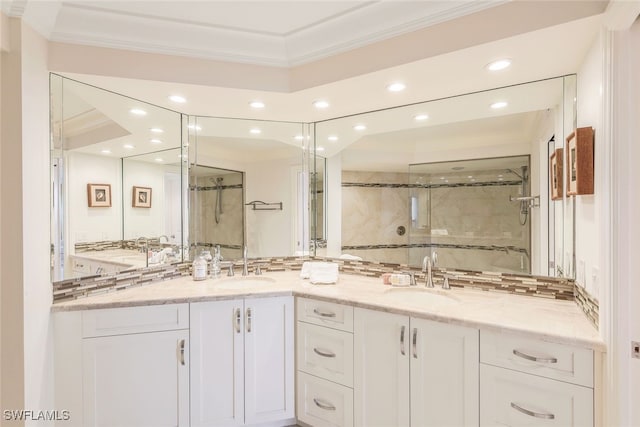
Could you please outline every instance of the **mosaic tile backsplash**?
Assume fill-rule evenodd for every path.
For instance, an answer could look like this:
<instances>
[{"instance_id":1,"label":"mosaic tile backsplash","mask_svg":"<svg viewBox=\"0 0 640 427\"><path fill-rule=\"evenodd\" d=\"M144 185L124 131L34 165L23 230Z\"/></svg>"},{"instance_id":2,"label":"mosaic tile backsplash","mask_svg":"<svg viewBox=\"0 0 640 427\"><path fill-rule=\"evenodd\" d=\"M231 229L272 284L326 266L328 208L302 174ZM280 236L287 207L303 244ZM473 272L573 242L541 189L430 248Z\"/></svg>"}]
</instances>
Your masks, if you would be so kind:
<instances>
[{"instance_id":1,"label":"mosaic tile backsplash","mask_svg":"<svg viewBox=\"0 0 640 427\"><path fill-rule=\"evenodd\" d=\"M569 279L487 272L433 268L435 285L440 285L447 274L452 288L468 288L494 292L501 292L542 298L575 301L597 329L599 324L599 305L597 300L586 292L581 286ZM178 263L122 272L113 276L94 276L62 281L53 284L53 301L58 302L112 292L174 278L191 274L191 262ZM316 257L312 259L337 262L341 273L362 275L372 277L380 277L383 273L398 272L413 272L419 283L425 282L425 274L418 268L400 264L383 263ZM300 270L305 259L298 257L281 257L277 258L251 259L248 264L251 271L259 264L263 272L292 271ZM241 266L241 260L233 262L235 266Z\"/></svg>"}]
</instances>

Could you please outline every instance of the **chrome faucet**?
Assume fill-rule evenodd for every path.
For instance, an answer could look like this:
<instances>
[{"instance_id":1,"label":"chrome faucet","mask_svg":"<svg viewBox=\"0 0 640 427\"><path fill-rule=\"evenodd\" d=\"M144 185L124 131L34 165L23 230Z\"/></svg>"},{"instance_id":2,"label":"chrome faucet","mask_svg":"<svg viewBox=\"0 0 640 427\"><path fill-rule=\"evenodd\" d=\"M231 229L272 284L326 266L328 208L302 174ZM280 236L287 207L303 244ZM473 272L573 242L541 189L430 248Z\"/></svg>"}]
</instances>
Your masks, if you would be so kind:
<instances>
[{"instance_id":1,"label":"chrome faucet","mask_svg":"<svg viewBox=\"0 0 640 427\"><path fill-rule=\"evenodd\" d=\"M426 280L425 287L430 288L434 288L433 280L432 275L432 261L431 259L428 255L423 258L422 271L424 273L426 273Z\"/></svg>"},{"instance_id":2,"label":"chrome faucet","mask_svg":"<svg viewBox=\"0 0 640 427\"><path fill-rule=\"evenodd\" d=\"M247 276L248 274L248 262L247 258L248 256L248 249L246 245L245 245L243 249L243 270L242 274L243 276Z\"/></svg>"},{"instance_id":3,"label":"chrome faucet","mask_svg":"<svg viewBox=\"0 0 640 427\"><path fill-rule=\"evenodd\" d=\"M162 235L158 237L158 244L162 245L161 239L163 238L167 239L166 240L167 245L170 241L168 236L166 235Z\"/></svg>"},{"instance_id":4,"label":"chrome faucet","mask_svg":"<svg viewBox=\"0 0 640 427\"><path fill-rule=\"evenodd\" d=\"M139 250L141 252L148 253L148 239L145 237L140 236L142 237L138 237L135 241L135 245ZM140 242L142 241L144 242L141 246Z\"/></svg>"}]
</instances>

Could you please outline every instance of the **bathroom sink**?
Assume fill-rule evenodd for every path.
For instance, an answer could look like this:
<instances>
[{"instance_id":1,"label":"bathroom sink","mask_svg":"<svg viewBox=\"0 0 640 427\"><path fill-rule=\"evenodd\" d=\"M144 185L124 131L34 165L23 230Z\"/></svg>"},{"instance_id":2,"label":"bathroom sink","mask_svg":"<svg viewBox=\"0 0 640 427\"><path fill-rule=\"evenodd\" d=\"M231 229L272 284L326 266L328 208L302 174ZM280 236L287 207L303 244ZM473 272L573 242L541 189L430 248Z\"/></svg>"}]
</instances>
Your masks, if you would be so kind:
<instances>
[{"instance_id":1,"label":"bathroom sink","mask_svg":"<svg viewBox=\"0 0 640 427\"><path fill-rule=\"evenodd\" d=\"M254 288L268 286L273 284L276 282L274 278L270 277L260 276L237 276L225 278L216 283L215 287L222 289L230 289L232 290L242 288Z\"/></svg>"},{"instance_id":2,"label":"bathroom sink","mask_svg":"<svg viewBox=\"0 0 640 427\"><path fill-rule=\"evenodd\" d=\"M415 306L437 306L458 304L460 301L448 293L451 291L446 291L421 287L393 287L385 291L385 299L391 300L397 302Z\"/></svg>"}]
</instances>

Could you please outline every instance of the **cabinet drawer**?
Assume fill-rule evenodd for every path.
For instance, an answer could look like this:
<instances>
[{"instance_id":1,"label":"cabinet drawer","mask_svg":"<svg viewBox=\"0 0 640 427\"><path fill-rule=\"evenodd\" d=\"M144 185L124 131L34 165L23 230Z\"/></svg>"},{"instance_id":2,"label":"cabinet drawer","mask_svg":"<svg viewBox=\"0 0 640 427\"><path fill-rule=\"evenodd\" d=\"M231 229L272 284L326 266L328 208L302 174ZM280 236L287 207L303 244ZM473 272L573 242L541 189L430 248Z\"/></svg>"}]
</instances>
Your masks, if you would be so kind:
<instances>
[{"instance_id":1,"label":"cabinet drawer","mask_svg":"<svg viewBox=\"0 0 640 427\"><path fill-rule=\"evenodd\" d=\"M353 387L353 334L346 332L310 324L303 322L297 322L297 369L341 384L349 387Z\"/></svg>"},{"instance_id":2,"label":"cabinet drawer","mask_svg":"<svg viewBox=\"0 0 640 427\"><path fill-rule=\"evenodd\" d=\"M320 301L304 298L297 298L296 307L297 319L306 322L329 327L349 332L353 332L353 307L345 305Z\"/></svg>"},{"instance_id":3,"label":"cabinet drawer","mask_svg":"<svg viewBox=\"0 0 640 427\"><path fill-rule=\"evenodd\" d=\"M481 331L480 348L480 361L484 363L569 382L575 384L593 388L594 384L593 375L593 351L561 344L551 343L492 332Z\"/></svg>"},{"instance_id":4,"label":"cabinet drawer","mask_svg":"<svg viewBox=\"0 0 640 427\"><path fill-rule=\"evenodd\" d=\"M82 332L83 338L148 332L184 329L189 328L189 314L188 304L171 304L167 305L158 305L82 311Z\"/></svg>"},{"instance_id":5,"label":"cabinet drawer","mask_svg":"<svg viewBox=\"0 0 640 427\"><path fill-rule=\"evenodd\" d=\"M480 426L513 426L521 427L542 425L546 426L579 427L593 426L593 390L589 388L487 365L481 365L480 372L480 397L481 403Z\"/></svg>"},{"instance_id":6,"label":"cabinet drawer","mask_svg":"<svg viewBox=\"0 0 640 427\"><path fill-rule=\"evenodd\" d=\"M309 425L316 427L340 427L353 426L353 390L349 388L306 374L302 372L298 372L297 387L297 418L301 421Z\"/></svg>"}]
</instances>

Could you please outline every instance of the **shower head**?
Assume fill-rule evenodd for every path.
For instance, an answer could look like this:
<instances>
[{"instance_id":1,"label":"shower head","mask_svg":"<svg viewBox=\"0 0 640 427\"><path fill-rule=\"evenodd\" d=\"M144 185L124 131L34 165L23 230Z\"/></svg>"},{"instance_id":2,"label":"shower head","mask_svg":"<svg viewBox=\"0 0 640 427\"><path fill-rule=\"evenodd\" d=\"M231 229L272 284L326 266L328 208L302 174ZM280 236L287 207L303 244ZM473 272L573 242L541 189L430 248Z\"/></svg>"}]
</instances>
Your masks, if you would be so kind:
<instances>
[{"instance_id":1,"label":"shower head","mask_svg":"<svg viewBox=\"0 0 640 427\"><path fill-rule=\"evenodd\" d=\"M225 178L220 177L216 177L218 178L215 178L215 183L217 184L221 184L224 179ZM212 177L208 179L211 181L209 182L214 182L214 178Z\"/></svg>"}]
</instances>

